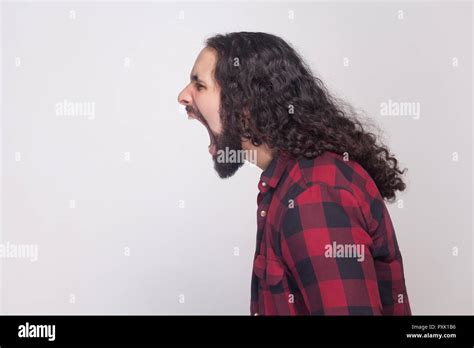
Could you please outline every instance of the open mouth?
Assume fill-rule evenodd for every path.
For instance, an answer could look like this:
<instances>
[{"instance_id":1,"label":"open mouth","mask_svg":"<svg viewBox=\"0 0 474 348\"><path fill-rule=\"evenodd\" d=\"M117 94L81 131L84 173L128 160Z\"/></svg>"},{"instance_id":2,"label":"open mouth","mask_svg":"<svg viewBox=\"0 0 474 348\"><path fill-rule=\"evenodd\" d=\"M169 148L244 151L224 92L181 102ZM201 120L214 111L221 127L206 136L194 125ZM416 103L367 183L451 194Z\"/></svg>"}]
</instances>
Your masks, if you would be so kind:
<instances>
[{"instance_id":1,"label":"open mouth","mask_svg":"<svg viewBox=\"0 0 474 348\"><path fill-rule=\"evenodd\" d=\"M214 135L211 130L207 122L203 117L199 116L195 116L194 114L188 113L189 116L196 119L203 124L206 128L208 132L210 140L210 144L208 146L209 153L214 156L215 156L216 152L216 143Z\"/></svg>"}]
</instances>

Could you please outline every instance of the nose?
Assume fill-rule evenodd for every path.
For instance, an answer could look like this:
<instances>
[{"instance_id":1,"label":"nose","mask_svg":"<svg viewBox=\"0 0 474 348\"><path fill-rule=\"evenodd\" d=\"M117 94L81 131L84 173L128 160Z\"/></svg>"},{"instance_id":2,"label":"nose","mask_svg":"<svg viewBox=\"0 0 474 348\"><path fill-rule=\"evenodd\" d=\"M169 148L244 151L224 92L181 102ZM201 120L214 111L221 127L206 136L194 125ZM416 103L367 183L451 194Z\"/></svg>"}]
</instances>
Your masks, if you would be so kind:
<instances>
[{"instance_id":1,"label":"nose","mask_svg":"<svg viewBox=\"0 0 474 348\"><path fill-rule=\"evenodd\" d=\"M178 103L179 103L186 106L189 105L191 105L192 101L192 98L190 93L189 92L189 85L188 85L179 93L178 98Z\"/></svg>"}]
</instances>

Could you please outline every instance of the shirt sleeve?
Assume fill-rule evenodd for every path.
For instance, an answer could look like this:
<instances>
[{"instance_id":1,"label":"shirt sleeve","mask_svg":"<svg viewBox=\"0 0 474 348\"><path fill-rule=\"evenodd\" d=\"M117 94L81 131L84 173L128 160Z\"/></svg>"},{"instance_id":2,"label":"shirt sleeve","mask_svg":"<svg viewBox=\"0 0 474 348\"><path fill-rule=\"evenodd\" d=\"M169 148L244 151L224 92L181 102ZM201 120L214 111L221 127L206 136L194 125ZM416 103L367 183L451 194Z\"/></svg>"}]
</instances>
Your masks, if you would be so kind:
<instances>
[{"instance_id":1,"label":"shirt sleeve","mask_svg":"<svg viewBox=\"0 0 474 348\"><path fill-rule=\"evenodd\" d=\"M377 279L376 267L371 252L373 241L367 230L367 223L357 200L353 193L347 189L332 186L322 183L317 183L307 188L293 200L288 201L288 208L283 217L280 237L282 260L289 270L296 284L296 291L300 291L309 315L384 315Z\"/></svg>"}]
</instances>

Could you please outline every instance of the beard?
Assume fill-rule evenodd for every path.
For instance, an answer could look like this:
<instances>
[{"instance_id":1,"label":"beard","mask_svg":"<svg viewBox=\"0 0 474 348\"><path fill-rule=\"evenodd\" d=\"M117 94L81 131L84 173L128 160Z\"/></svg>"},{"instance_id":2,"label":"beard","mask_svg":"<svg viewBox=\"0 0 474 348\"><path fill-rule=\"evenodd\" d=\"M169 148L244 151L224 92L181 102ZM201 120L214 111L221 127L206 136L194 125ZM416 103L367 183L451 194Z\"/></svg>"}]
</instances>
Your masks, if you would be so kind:
<instances>
[{"instance_id":1,"label":"beard","mask_svg":"<svg viewBox=\"0 0 474 348\"><path fill-rule=\"evenodd\" d=\"M243 153L241 141L241 137L225 127L224 126L221 134L215 134L211 132L213 135L216 148L216 154L213 155L214 167L220 178L228 178L234 175L237 171L244 163L245 161L242 156L238 156L237 154ZM228 158L223 154L233 153L234 157Z\"/></svg>"},{"instance_id":2,"label":"beard","mask_svg":"<svg viewBox=\"0 0 474 348\"><path fill-rule=\"evenodd\" d=\"M210 146L215 146L215 152L212 156L214 164L214 168L220 178L228 178L234 175L239 168L244 164L245 159L237 155L243 152L240 135L233 131L227 126L223 124L221 133L217 134L211 130L206 120L200 111L187 105L186 110L195 114L207 129L210 138L211 144ZM224 154L233 153L233 157L229 158L221 155Z\"/></svg>"}]
</instances>

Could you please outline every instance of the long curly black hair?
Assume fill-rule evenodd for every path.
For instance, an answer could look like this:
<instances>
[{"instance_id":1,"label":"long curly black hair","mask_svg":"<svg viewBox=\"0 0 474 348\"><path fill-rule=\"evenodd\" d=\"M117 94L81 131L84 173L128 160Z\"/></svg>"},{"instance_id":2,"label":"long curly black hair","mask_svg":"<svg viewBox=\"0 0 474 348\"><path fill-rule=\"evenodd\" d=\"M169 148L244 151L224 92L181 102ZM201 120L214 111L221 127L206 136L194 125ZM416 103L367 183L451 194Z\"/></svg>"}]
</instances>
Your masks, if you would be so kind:
<instances>
[{"instance_id":1,"label":"long curly black hair","mask_svg":"<svg viewBox=\"0 0 474 348\"><path fill-rule=\"evenodd\" d=\"M236 32L225 34L219 34L205 40L206 47L214 49L217 54L217 59L214 76L221 89L221 111L222 122L237 135L249 140L256 146L264 143L271 149L282 150L297 158L314 158L327 150L346 155L360 164L369 174L375 182L383 198L390 202L395 201L395 192L404 190L406 186L401 177L407 169L401 171L398 167L398 162L385 145L379 143L379 137L367 128L350 105L331 95L321 80L315 75L297 52L284 39L271 34L259 32Z\"/></svg>"}]
</instances>

